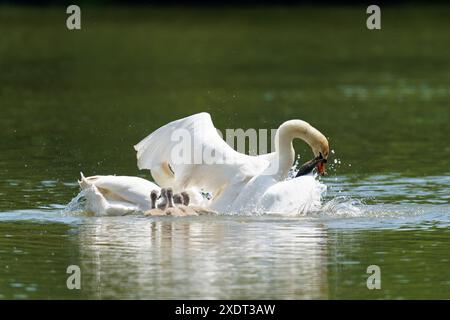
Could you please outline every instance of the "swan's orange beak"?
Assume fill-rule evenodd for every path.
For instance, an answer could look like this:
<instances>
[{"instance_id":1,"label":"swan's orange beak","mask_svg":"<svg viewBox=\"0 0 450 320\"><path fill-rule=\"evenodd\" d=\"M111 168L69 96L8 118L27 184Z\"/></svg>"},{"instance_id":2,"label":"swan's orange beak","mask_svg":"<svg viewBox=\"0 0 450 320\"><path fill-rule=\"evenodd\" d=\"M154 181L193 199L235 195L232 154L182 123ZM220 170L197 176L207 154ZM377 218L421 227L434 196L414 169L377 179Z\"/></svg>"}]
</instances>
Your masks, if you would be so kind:
<instances>
[{"instance_id":1,"label":"swan's orange beak","mask_svg":"<svg viewBox=\"0 0 450 320\"><path fill-rule=\"evenodd\" d=\"M319 161L316 166L317 172L320 174L318 175L324 176L326 173L325 169L326 165L325 167L326 160L324 161Z\"/></svg>"}]
</instances>

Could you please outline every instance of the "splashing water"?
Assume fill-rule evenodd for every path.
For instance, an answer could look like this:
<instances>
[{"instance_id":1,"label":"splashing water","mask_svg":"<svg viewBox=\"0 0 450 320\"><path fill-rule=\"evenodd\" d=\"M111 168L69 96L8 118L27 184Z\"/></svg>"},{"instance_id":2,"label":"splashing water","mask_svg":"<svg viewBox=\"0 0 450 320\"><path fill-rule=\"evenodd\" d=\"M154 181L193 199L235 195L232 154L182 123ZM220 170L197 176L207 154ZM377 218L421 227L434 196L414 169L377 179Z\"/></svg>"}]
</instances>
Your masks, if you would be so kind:
<instances>
[{"instance_id":1,"label":"splashing water","mask_svg":"<svg viewBox=\"0 0 450 320\"><path fill-rule=\"evenodd\" d=\"M324 203L324 198L327 191L327 186L319 180L319 176L316 173L296 178L300 161L300 157L298 155L296 161L289 171L287 180L292 182L287 184L280 183L272 189L272 193L265 200L255 199L254 205L249 205L246 210L246 214L282 214L292 216L299 216L324 215L336 217L353 217L362 215L363 211L361 208L363 204L361 201L345 196L338 196L331 200ZM86 215L87 202L86 195L87 190L82 190L68 203L62 211L62 216L75 215ZM212 195L202 190L202 197L209 200ZM227 214L227 212L221 212L221 214ZM303 200L299 199L299 194Z\"/></svg>"},{"instance_id":2,"label":"splashing water","mask_svg":"<svg viewBox=\"0 0 450 320\"><path fill-rule=\"evenodd\" d=\"M86 200L85 193L86 195L86 190L82 190L62 209L61 213L63 216L76 215L85 215L86 213Z\"/></svg>"},{"instance_id":3,"label":"splashing water","mask_svg":"<svg viewBox=\"0 0 450 320\"><path fill-rule=\"evenodd\" d=\"M296 212L303 213L308 212L312 215L328 216L335 217L356 217L364 215L365 211L363 201L349 196L337 196L330 200L325 202L323 199L328 188L323 188L315 190L320 193L321 203L319 206L314 206L310 208L299 208ZM297 158L289 171L287 180L294 179L301 165L300 159L300 155L297 155ZM339 158L335 158L329 166L329 171L336 172L342 162ZM318 175L314 172L314 177L318 182ZM335 155L335 150L331 149L331 154Z\"/></svg>"},{"instance_id":4,"label":"splashing water","mask_svg":"<svg viewBox=\"0 0 450 320\"><path fill-rule=\"evenodd\" d=\"M269 206L272 210L266 210L259 204L255 203L254 206L250 206L248 214L283 214L291 216L318 216L341 217L359 217L364 215L367 211L364 202L351 196L346 196L339 195L341 192L340 187L333 192L332 199L325 201L324 199L328 189L336 189L336 185L327 186L319 180L317 173L313 172L310 176L315 180L315 184L311 181L305 181L311 188L307 190L297 187L305 182L290 185L279 188L278 195L274 199L279 204ZM86 191L82 191L70 201L62 211L62 215L86 215ZM302 162L299 154L296 159L293 165L290 169L286 181L295 179ZM342 162L339 158L335 157L335 150L331 149L331 154L334 158L329 165L329 171L336 172ZM299 192L303 195L307 192L309 200L304 203L296 203L290 200L297 198ZM202 189L201 196L209 201L213 196ZM231 212L227 214L236 214Z\"/></svg>"},{"instance_id":5,"label":"splashing water","mask_svg":"<svg viewBox=\"0 0 450 320\"><path fill-rule=\"evenodd\" d=\"M364 203L360 200L356 199L346 196L338 196L326 202L321 206L320 210L316 212L319 215L323 215L337 217L356 217L363 216L365 212Z\"/></svg>"}]
</instances>

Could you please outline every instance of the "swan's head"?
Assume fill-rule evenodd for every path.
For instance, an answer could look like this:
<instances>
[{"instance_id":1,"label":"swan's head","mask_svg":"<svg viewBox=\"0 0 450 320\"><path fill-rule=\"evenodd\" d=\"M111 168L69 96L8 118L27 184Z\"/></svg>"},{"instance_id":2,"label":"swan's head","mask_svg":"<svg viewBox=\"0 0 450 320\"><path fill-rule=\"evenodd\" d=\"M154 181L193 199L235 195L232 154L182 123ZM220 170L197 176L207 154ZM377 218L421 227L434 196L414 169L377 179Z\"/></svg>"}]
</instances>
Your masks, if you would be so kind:
<instances>
[{"instance_id":1,"label":"swan's head","mask_svg":"<svg viewBox=\"0 0 450 320\"><path fill-rule=\"evenodd\" d=\"M325 175L325 164L329 155L329 146L327 138L318 130L312 126L308 123L302 120L289 120L282 124L277 132L280 136L279 135L278 139L285 139L288 141L294 138L299 138L303 140L310 146L315 157L311 162L314 161L316 169L320 175Z\"/></svg>"},{"instance_id":2,"label":"swan's head","mask_svg":"<svg viewBox=\"0 0 450 320\"><path fill-rule=\"evenodd\" d=\"M327 161L327 160L329 153L329 147L327 139L323 136L324 140L318 142L318 145L316 149L313 149L314 155L316 156L313 160L315 161L316 165L317 172L322 176L326 174L325 168Z\"/></svg>"},{"instance_id":3,"label":"swan's head","mask_svg":"<svg viewBox=\"0 0 450 320\"><path fill-rule=\"evenodd\" d=\"M178 205L182 205L183 203L183 199L181 195L179 194L175 194L173 197L173 199L174 203Z\"/></svg>"},{"instance_id":4,"label":"swan's head","mask_svg":"<svg viewBox=\"0 0 450 320\"><path fill-rule=\"evenodd\" d=\"M329 146L328 141L324 135L317 131L320 134L313 137L316 142L312 145L312 149L315 156L321 159L327 160L327 159L329 155Z\"/></svg>"},{"instance_id":5,"label":"swan's head","mask_svg":"<svg viewBox=\"0 0 450 320\"><path fill-rule=\"evenodd\" d=\"M319 175L326 175L326 166L327 160L329 153L329 145L327 139L319 131L312 127L310 127L316 131L311 133L311 143L310 145L315 156L309 163L313 163L314 165L311 170L315 167Z\"/></svg>"},{"instance_id":6,"label":"swan's head","mask_svg":"<svg viewBox=\"0 0 450 320\"><path fill-rule=\"evenodd\" d=\"M325 173L325 167L326 159L324 159L319 154L319 156L307 162L302 165L297 173L296 177L306 175L312 172L315 167L319 173L319 174L324 175Z\"/></svg>"},{"instance_id":7,"label":"swan's head","mask_svg":"<svg viewBox=\"0 0 450 320\"><path fill-rule=\"evenodd\" d=\"M183 204L186 206L188 206L190 202L190 198L188 193L186 192L182 192L181 195L183 199Z\"/></svg>"}]
</instances>

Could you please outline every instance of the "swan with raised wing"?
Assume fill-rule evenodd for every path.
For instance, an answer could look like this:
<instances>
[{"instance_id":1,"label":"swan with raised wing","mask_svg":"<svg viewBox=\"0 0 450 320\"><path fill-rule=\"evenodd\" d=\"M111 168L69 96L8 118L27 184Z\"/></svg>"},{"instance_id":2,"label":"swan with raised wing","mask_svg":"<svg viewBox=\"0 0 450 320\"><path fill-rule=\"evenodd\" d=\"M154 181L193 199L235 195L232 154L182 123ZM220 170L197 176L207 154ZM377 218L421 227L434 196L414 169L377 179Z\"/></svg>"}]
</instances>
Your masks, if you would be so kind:
<instances>
[{"instance_id":1,"label":"swan with raised wing","mask_svg":"<svg viewBox=\"0 0 450 320\"><path fill-rule=\"evenodd\" d=\"M247 210L256 199L262 198L267 191L276 184L285 180L294 162L295 152L293 145L293 140L299 138L306 142L311 148L316 158L320 159L316 166L319 175L325 173L325 163L329 153L328 141L325 136L307 122L300 120L289 120L280 125L275 136L275 151L271 153L257 156L252 156L237 152L226 143L217 132L208 113L203 112L182 119L176 120L159 128L134 146L137 153L137 161L139 169L149 169L156 183L163 187L172 186L176 192L183 190L206 190L212 194L212 198L208 205L215 210L222 212ZM187 145L190 152L180 154L180 150L187 150L179 147ZM296 183L302 182L303 177L297 177ZM191 200L194 204L198 204L195 198ZM296 201L301 205L303 198ZM303 200L308 201L308 197Z\"/></svg>"}]
</instances>

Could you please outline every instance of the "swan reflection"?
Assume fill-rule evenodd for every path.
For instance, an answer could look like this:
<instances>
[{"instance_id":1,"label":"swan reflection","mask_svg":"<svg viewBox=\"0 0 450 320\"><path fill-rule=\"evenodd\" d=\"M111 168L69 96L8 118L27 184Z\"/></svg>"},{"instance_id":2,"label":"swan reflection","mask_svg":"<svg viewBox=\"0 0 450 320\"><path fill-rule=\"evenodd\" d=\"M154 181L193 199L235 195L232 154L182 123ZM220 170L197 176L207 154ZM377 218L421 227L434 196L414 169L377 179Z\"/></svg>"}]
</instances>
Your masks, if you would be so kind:
<instances>
[{"instance_id":1,"label":"swan reflection","mask_svg":"<svg viewBox=\"0 0 450 320\"><path fill-rule=\"evenodd\" d=\"M93 298L197 299L265 299L324 298L328 295L327 278L327 232L321 224L307 219L287 218L272 216L263 217L225 216L226 217L160 218L132 217L111 217L91 218L80 226L79 232L83 279L83 289L91 292Z\"/></svg>"}]
</instances>

